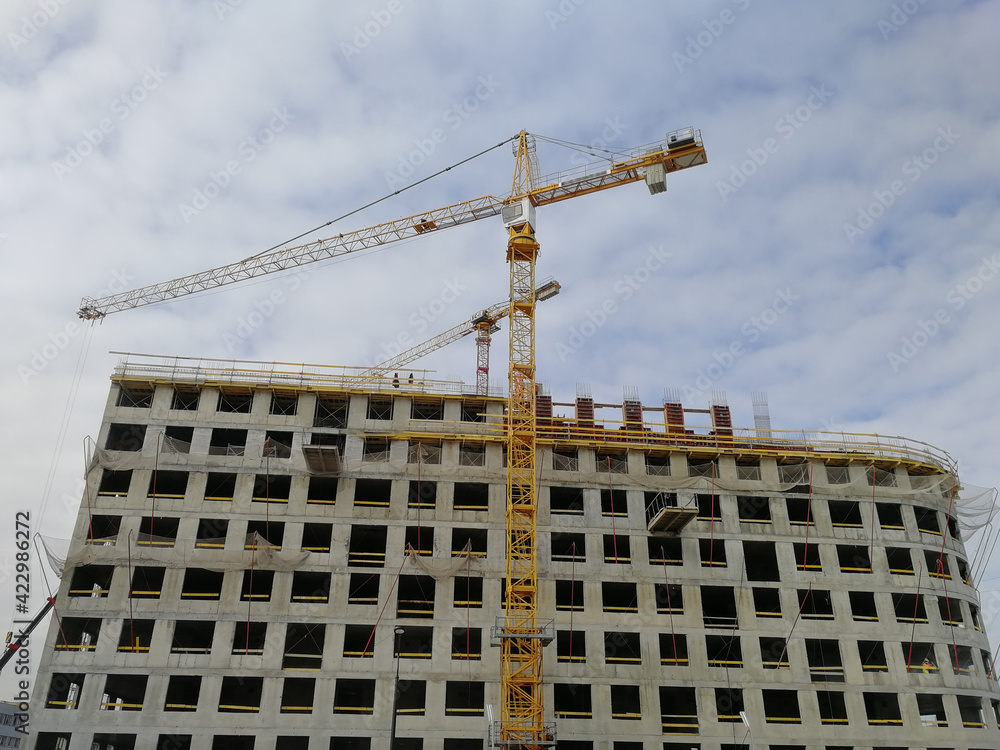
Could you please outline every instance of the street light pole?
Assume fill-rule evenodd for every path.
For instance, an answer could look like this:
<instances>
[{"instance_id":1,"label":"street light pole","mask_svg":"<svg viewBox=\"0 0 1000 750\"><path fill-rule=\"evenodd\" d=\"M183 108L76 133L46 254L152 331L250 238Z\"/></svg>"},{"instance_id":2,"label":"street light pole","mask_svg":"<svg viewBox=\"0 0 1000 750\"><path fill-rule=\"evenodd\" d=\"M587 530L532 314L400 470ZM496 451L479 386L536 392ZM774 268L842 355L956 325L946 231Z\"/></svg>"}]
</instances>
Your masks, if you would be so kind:
<instances>
[{"instance_id":1,"label":"street light pole","mask_svg":"<svg viewBox=\"0 0 1000 750\"><path fill-rule=\"evenodd\" d=\"M395 648L395 672L394 689L390 730L390 741L389 750L395 750L397 711L397 705L399 693L399 671L400 637L404 632L403 627L396 627L394 631L395 636L394 640Z\"/></svg>"}]
</instances>

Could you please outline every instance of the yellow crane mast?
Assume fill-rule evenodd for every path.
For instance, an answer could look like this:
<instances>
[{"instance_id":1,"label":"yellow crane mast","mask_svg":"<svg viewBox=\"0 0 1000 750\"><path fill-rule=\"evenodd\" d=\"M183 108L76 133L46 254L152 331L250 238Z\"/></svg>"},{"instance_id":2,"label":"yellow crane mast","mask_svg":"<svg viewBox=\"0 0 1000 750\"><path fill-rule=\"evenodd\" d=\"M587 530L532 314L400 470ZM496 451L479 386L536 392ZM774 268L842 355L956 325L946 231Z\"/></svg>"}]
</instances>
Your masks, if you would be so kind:
<instances>
[{"instance_id":1,"label":"yellow crane mast","mask_svg":"<svg viewBox=\"0 0 1000 750\"><path fill-rule=\"evenodd\" d=\"M508 230L507 260L510 266L510 298L509 388L506 431L508 458L506 529L505 613L492 632L501 647L501 719L494 741L501 746L525 750L555 745L554 729L544 721L542 647L552 636L552 624L541 624L538 619L536 532L537 511L535 337L535 268L540 246L534 237L536 207L643 180L652 195L666 192L666 174L708 162L699 131L687 128L669 133L665 140L625 152L617 162L539 178L533 136L523 131L514 139L516 162L511 194L506 198L488 196L298 246L255 255L237 263L99 299L83 298L78 316L94 321L114 312L152 304L482 219L500 214Z\"/></svg>"}]
</instances>

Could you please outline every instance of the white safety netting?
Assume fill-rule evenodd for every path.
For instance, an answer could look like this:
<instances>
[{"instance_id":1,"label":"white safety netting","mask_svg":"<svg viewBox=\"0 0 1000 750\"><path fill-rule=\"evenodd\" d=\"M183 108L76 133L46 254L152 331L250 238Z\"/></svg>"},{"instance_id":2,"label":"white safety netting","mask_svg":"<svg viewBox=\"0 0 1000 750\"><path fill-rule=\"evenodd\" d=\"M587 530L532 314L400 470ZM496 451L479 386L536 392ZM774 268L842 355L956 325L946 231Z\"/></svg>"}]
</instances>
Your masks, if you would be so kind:
<instances>
[{"instance_id":1,"label":"white safety netting","mask_svg":"<svg viewBox=\"0 0 1000 750\"><path fill-rule=\"evenodd\" d=\"M168 568L181 568L196 567L218 572L247 569L251 567L281 571L296 570L306 563L312 554L308 551L281 551L279 545L272 544L258 534L250 534L245 538L243 550L231 550L190 548L172 538L140 533L115 542L114 538L107 540L94 540L69 554L69 541L38 535L43 550L51 567L61 577L66 567L94 564L122 566L151 565Z\"/></svg>"},{"instance_id":2,"label":"white safety netting","mask_svg":"<svg viewBox=\"0 0 1000 750\"><path fill-rule=\"evenodd\" d=\"M482 569L481 559L472 553L470 544L466 546L462 551L453 553L453 557L449 559L433 559L417 554L412 550L407 550L407 561L409 565L438 580L450 578L466 571L480 573Z\"/></svg>"}]
</instances>

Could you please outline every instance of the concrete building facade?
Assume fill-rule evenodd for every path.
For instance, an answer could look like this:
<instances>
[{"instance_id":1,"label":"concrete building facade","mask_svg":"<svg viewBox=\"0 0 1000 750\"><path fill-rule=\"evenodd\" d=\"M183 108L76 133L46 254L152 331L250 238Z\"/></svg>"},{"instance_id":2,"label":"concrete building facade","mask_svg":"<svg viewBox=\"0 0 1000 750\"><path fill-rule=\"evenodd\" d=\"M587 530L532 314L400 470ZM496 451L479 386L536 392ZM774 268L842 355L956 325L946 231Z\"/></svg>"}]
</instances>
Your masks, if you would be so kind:
<instances>
[{"instance_id":1,"label":"concrete building facade","mask_svg":"<svg viewBox=\"0 0 1000 750\"><path fill-rule=\"evenodd\" d=\"M503 611L505 466L502 398L466 395L458 383L368 378L345 370L130 358L116 369L57 599L59 621L50 623L29 716L35 750L132 749L388 750L392 733L400 750L485 750L499 708L500 651L490 638ZM544 656L546 719L555 723L557 747L569 750L828 750L894 748L977 750L1000 747L1000 695L963 535L969 502L945 453L912 441L732 429L728 408L644 407L633 399L604 409L586 397L562 404L539 396L538 609L554 637Z\"/></svg>"}]
</instances>

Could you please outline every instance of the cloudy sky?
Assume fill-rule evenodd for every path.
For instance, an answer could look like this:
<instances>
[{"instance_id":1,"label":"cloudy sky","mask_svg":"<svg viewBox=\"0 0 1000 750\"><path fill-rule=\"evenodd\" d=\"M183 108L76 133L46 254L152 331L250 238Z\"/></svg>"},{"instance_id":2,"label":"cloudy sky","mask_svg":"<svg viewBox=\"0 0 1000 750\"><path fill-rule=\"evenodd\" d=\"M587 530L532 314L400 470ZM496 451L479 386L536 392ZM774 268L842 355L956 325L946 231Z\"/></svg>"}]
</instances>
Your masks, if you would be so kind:
<instances>
[{"instance_id":1,"label":"cloudy sky","mask_svg":"<svg viewBox=\"0 0 1000 750\"><path fill-rule=\"evenodd\" d=\"M118 314L91 328L75 318L80 299L182 276L257 254L526 131L583 146L574 149L538 142L542 173L572 168L692 125L701 130L710 163L672 176L666 196L632 185L546 207L538 215L539 276L555 275L564 291L539 309L538 376L562 402L587 383L598 401L620 401L623 387L637 387L645 404L661 404L665 388L681 389L687 407L705 408L715 390L726 392L736 425L752 425L751 392L766 391L775 428L906 435L949 451L969 485L997 485L1000 273L1000 98L998 92L1000 4L985 2L765 2L758 0L611 3L587 0L488 3L400 0L342 3L247 0L7 0L0 9L0 282L8 323L0 343L0 408L5 518L30 508L36 531L67 537L78 505L85 436L97 433L117 351L353 365L374 362L398 340L418 342L507 297L506 232L495 218L287 276ZM319 238L510 189L513 159L508 144L308 237ZM470 337L422 361L439 376L475 380L475 345ZM494 377L503 378L504 334L494 344ZM1000 590L1000 564L985 575L983 590ZM0 597L12 600L8 559Z\"/></svg>"}]
</instances>

